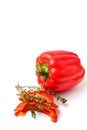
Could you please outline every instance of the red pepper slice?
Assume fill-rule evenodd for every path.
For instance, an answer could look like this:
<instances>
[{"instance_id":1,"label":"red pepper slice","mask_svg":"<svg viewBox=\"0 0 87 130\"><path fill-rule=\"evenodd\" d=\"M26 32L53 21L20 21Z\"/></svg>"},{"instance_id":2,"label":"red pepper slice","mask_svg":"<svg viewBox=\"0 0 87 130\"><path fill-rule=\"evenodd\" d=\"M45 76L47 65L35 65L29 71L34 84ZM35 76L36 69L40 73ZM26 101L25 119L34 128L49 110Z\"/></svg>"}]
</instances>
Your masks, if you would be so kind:
<instances>
[{"instance_id":1,"label":"red pepper slice","mask_svg":"<svg viewBox=\"0 0 87 130\"><path fill-rule=\"evenodd\" d=\"M39 96L43 98L49 103L53 103L54 102L53 98L50 94L43 91L38 91L35 96Z\"/></svg>"}]
</instances>

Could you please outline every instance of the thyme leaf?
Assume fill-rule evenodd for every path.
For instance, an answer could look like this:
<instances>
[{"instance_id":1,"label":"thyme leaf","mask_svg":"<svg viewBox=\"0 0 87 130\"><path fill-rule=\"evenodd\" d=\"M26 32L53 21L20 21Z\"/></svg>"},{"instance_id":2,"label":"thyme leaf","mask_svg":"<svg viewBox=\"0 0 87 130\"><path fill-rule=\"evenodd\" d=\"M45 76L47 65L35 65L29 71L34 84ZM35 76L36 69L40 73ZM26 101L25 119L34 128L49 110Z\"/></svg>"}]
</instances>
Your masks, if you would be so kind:
<instances>
[{"instance_id":1,"label":"thyme leaf","mask_svg":"<svg viewBox=\"0 0 87 130\"><path fill-rule=\"evenodd\" d=\"M31 114L32 117L35 118L36 118L36 112L34 110L30 110Z\"/></svg>"},{"instance_id":2,"label":"thyme leaf","mask_svg":"<svg viewBox=\"0 0 87 130\"><path fill-rule=\"evenodd\" d=\"M59 99L62 103L66 103L67 101L68 100L62 97L58 96L57 99L58 101Z\"/></svg>"}]
</instances>

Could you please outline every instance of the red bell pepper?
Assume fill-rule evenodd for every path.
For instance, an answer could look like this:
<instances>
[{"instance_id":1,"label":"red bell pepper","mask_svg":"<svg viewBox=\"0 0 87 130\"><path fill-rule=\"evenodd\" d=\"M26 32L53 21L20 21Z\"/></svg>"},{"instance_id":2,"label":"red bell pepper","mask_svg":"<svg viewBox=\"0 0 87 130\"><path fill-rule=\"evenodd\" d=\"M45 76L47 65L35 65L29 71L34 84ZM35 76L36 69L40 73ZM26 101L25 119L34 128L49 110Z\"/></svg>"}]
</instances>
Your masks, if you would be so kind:
<instances>
[{"instance_id":1,"label":"red bell pepper","mask_svg":"<svg viewBox=\"0 0 87 130\"><path fill-rule=\"evenodd\" d=\"M54 51L50 51L44 52L37 57L36 62L36 74L38 78L38 84L39 82L40 86L46 88L44 89L49 89L55 92L66 90L71 88L75 86L81 82L84 76L85 72L85 70L81 64L80 57L79 59L78 55L72 52L66 51L61 51L58 50Z\"/></svg>"},{"instance_id":2,"label":"red bell pepper","mask_svg":"<svg viewBox=\"0 0 87 130\"><path fill-rule=\"evenodd\" d=\"M16 108L14 111L15 111L15 116L23 116L29 111L31 112L33 117L35 117L35 111L44 113L45 114L50 116L52 121L55 122L57 122L57 115L56 110L58 107L54 102L52 95L44 91L40 90L38 91L31 91L29 92L23 91L19 94L17 94L21 97L19 99L21 102Z\"/></svg>"}]
</instances>

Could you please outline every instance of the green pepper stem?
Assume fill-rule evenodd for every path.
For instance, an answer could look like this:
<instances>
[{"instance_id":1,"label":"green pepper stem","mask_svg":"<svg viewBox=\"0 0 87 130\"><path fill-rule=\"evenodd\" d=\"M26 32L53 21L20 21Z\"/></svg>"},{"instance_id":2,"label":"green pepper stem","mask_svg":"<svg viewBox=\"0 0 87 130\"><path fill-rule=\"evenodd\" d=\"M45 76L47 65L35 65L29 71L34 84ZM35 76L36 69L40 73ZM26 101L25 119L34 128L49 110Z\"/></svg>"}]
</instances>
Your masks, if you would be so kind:
<instances>
[{"instance_id":1,"label":"green pepper stem","mask_svg":"<svg viewBox=\"0 0 87 130\"><path fill-rule=\"evenodd\" d=\"M41 64L36 64L36 73L42 76L43 79L46 80L49 78L49 68L47 64L48 63L42 63L44 64L39 65Z\"/></svg>"}]
</instances>

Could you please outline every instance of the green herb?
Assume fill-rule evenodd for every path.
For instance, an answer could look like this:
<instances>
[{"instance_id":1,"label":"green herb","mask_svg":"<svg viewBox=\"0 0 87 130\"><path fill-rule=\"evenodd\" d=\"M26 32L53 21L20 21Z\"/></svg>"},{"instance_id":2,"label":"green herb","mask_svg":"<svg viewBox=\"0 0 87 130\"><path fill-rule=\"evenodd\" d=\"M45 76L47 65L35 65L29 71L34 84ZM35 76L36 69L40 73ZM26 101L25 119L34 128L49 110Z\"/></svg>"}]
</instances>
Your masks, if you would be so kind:
<instances>
[{"instance_id":1,"label":"green herb","mask_svg":"<svg viewBox=\"0 0 87 130\"><path fill-rule=\"evenodd\" d=\"M58 95L57 100L59 100L63 103L66 103L68 101L64 98L59 96Z\"/></svg>"},{"instance_id":2,"label":"green herb","mask_svg":"<svg viewBox=\"0 0 87 130\"><path fill-rule=\"evenodd\" d=\"M36 105L36 111L38 112L43 109L39 104L37 107Z\"/></svg>"},{"instance_id":3,"label":"green herb","mask_svg":"<svg viewBox=\"0 0 87 130\"><path fill-rule=\"evenodd\" d=\"M62 103L66 103L67 101L65 98L58 96L57 95L54 91L53 93L50 89L44 90L46 89L35 86L20 86L18 82L18 86L17 84L16 88L20 93L23 97L24 98L20 100L25 100L27 102L30 98L31 101L35 101L33 100L35 99L39 101L39 103L42 103L46 100L44 98L37 96L38 97L32 96L32 97L26 94L26 91L29 92L36 90L36 91L40 91L41 90L46 92L57 98L57 100L61 101Z\"/></svg>"},{"instance_id":4,"label":"green herb","mask_svg":"<svg viewBox=\"0 0 87 130\"><path fill-rule=\"evenodd\" d=\"M16 84L16 89L20 92L24 90L27 91L42 90L44 90L44 89L37 86L20 86L19 83L19 81L17 85Z\"/></svg>"},{"instance_id":5,"label":"green herb","mask_svg":"<svg viewBox=\"0 0 87 130\"><path fill-rule=\"evenodd\" d=\"M31 114L33 118L36 118L36 114L34 110L30 110Z\"/></svg>"},{"instance_id":6,"label":"green herb","mask_svg":"<svg viewBox=\"0 0 87 130\"><path fill-rule=\"evenodd\" d=\"M46 101L43 97L37 96L36 98L40 104L41 103L42 103Z\"/></svg>"},{"instance_id":7,"label":"green herb","mask_svg":"<svg viewBox=\"0 0 87 130\"><path fill-rule=\"evenodd\" d=\"M49 93L51 93L51 90L49 89L45 90Z\"/></svg>"},{"instance_id":8,"label":"green herb","mask_svg":"<svg viewBox=\"0 0 87 130\"><path fill-rule=\"evenodd\" d=\"M56 93L54 92L52 92L52 96L56 96Z\"/></svg>"},{"instance_id":9,"label":"green herb","mask_svg":"<svg viewBox=\"0 0 87 130\"><path fill-rule=\"evenodd\" d=\"M47 108L51 108L51 104L47 104L49 103L46 104Z\"/></svg>"}]
</instances>

